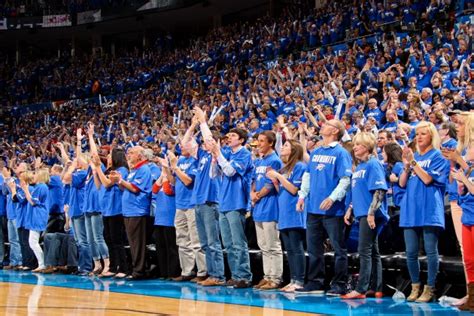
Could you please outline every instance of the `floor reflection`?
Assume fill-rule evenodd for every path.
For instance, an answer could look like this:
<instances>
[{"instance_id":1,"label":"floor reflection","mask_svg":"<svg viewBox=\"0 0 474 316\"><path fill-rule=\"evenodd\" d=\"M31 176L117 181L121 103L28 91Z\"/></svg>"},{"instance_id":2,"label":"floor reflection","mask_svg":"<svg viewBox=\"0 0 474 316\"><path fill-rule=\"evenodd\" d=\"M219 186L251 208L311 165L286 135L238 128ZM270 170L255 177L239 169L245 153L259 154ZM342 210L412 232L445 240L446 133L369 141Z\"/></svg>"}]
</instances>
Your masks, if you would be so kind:
<instances>
[{"instance_id":1,"label":"floor reflection","mask_svg":"<svg viewBox=\"0 0 474 316\"><path fill-rule=\"evenodd\" d=\"M121 280L81 277L66 275L40 275L24 272L0 271L0 282L10 283L10 286L0 286L0 299L7 315L14 315L19 309L31 315L38 315L47 301L50 306L55 306L51 300L51 290L45 291L43 285L58 287L58 292L68 300L67 306L79 312L89 308L88 314L107 314L113 309L116 315L122 313L132 313L139 306L146 314L148 310L136 301L139 296L129 296L125 295L118 308L110 304L112 295L115 300L116 293L146 295L151 303L157 297L179 299L179 303L175 302L174 313L183 314L221 315L229 313L230 309L238 307L240 315L255 315L254 307L263 307L257 314L264 315L284 315L286 311L306 312L339 315L385 315L389 314L444 315L452 315L461 314L457 309L442 306L436 303L424 304L410 303L395 301L390 298L346 301L330 297L299 294L289 294L276 291L257 291L250 289L242 289L236 290L224 287L204 288L191 283L176 283L156 280L136 281L129 282ZM83 294L73 289L91 290L84 300ZM25 298L24 307L14 310L13 306L22 306L21 297ZM22 284L28 284L33 286L26 286L22 289ZM210 305L205 302L222 303ZM153 312L160 311L154 307Z\"/></svg>"}]
</instances>

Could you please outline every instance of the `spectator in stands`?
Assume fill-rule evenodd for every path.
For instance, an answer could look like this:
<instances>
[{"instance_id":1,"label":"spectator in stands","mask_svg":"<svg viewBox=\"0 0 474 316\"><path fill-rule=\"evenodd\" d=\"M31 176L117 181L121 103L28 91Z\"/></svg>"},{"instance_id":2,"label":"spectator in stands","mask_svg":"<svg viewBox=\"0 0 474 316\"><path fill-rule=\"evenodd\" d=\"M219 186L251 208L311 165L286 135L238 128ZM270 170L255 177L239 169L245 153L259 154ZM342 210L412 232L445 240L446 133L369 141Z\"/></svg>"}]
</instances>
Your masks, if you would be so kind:
<instances>
[{"instance_id":1,"label":"spectator in stands","mask_svg":"<svg viewBox=\"0 0 474 316\"><path fill-rule=\"evenodd\" d=\"M174 177L169 179L168 175L172 176L169 170L169 164L167 159L160 158L160 160L163 171L153 185L153 198L158 206L155 211L154 230L154 235L158 260L159 278L167 279L180 277L181 273L178 248L176 241L175 220L176 206L175 204Z\"/></svg>"},{"instance_id":2,"label":"spectator in stands","mask_svg":"<svg viewBox=\"0 0 474 316\"><path fill-rule=\"evenodd\" d=\"M99 192L99 200L101 203L101 208L103 213L104 237L110 253L110 269L109 273L101 273L103 277L113 276L116 278L124 278L130 273L129 266L124 248L126 241L124 237L125 232L124 221L122 213L122 191L117 183L113 181L111 175L119 173L121 177L126 179L129 173L129 169L125 154L124 149L120 147L115 147L107 157L107 168L104 173L101 167L100 157L96 154L91 158L96 168L96 174L102 186Z\"/></svg>"},{"instance_id":3,"label":"spectator in stands","mask_svg":"<svg viewBox=\"0 0 474 316\"><path fill-rule=\"evenodd\" d=\"M337 120L330 120L323 124L320 133L322 137L322 145L314 150L311 154L307 170L305 173L299 195L297 209L301 211L306 207L308 212L307 225L307 243L309 258L307 282L303 288L296 291L303 293L324 293L325 272L324 255L324 232L326 232L335 251L335 272L328 295L340 295L346 293L347 271L347 250L345 244L343 231L344 229L345 197L350 184L350 178L352 174L352 164L350 155L339 143L345 132L344 124Z\"/></svg>"},{"instance_id":4,"label":"spectator in stands","mask_svg":"<svg viewBox=\"0 0 474 316\"><path fill-rule=\"evenodd\" d=\"M61 176L64 169L61 165L56 164L52 166L50 173L50 180L48 184L49 191L48 196L48 203L47 203L49 214L48 224L46 230L47 233L65 232L64 231L65 220L64 215L64 186L61 180Z\"/></svg>"},{"instance_id":5,"label":"spectator in stands","mask_svg":"<svg viewBox=\"0 0 474 316\"><path fill-rule=\"evenodd\" d=\"M302 178L307 166L303 161L303 156L304 150L302 145L295 140L287 140L283 146L281 152L281 156L284 166L279 170L269 169L266 174L272 182L278 192L278 225L287 254L290 271L290 283L280 290L284 292L294 292L298 289L303 288L305 275L306 259L304 249L304 243L306 224L306 211L297 211L296 206L298 198L297 193L301 185Z\"/></svg>"},{"instance_id":6,"label":"spectator in stands","mask_svg":"<svg viewBox=\"0 0 474 316\"><path fill-rule=\"evenodd\" d=\"M175 225L176 229L176 242L178 246L181 268L181 276L174 279L174 281L192 281L197 282L204 281L207 277L206 257L200 243L196 223L195 210L191 200L194 184L194 172L196 161L195 157L191 157L190 149L185 146L181 143L181 155L178 159L172 151L168 151L168 158L170 162L170 168L173 174L168 174L168 179L175 179L176 205ZM197 276L194 275L194 268L197 264Z\"/></svg>"},{"instance_id":7,"label":"spectator in stands","mask_svg":"<svg viewBox=\"0 0 474 316\"><path fill-rule=\"evenodd\" d=\"M12 177L10 168L4 167L2 169L2 175L5 180L2 188L2 192L5 196L6 202L7 228L9 244L10 244L9 257L9 264L3 268L6 270L15 269L19 269L22 265L22 258L21 247L19 241L18 231L16 223L16 212L14 208L12 192L10 188L10 183L14 183L16 180Z\"/></svg>"},{"instance_id":8,"label":"spectator in stands","mask_svg":"<svg viewBox=\"0 0 474 316\"><path fill-rule=\"evenodd\" d=\"M359 223L359 231L358 250L360 261L359 276L356 288L351 292L340 297L344 299L359 299L373 296L379 298L383 296L382 269L382 264L379 252L378 243L378 236L384 225L389 219L387 207L386 194L388 187L385 178L385 173L382 165L376 157L373 157L376 143L375 136L369 133L361 132L356 135L353 140L354 147L353 152L356 162L356 168L352 176L352 205L345 214L344 220L347 225L350 225L350 219L353 212Z\"/></svg>"},{"instance_id":9,"label":"spectator in stands","mask_svg":"<svg viewBox=\"0 0 474 316\"><path fill-rule=\"evenodd\" d=\"M251 286L252 278L247 240L244 229L245 223L245 215L250 203L250 192L252 169L253 169L250 152L244 146L247 140L247 131L240 129L231 129L227 135L229 148L225 150L221 149L220 144L212 141L212 135L205 133L206 129L202 127L204 123L200 123L203 134L203 138L209 143L215 163L213 165L211 171L213 178L219 177L220 181L219 194L219 224L223 243L227 252L229 265L232 277L226 284L235 288L247 288Z\"/></svg>"},{"instance_id":10,"label":"spectator in stands","mask_svg":"<svg viewBox=\"0 0 474 316\"><path fill-rule=\"evenodd\" d=\"M36 171L32 182L34 185L30 187L28 183L24 182L20 184L23 191L28 202L27 213L27 217L25 223L25 228L29 230L29 246L33 252L38 262L38 267L32 272L41 272L45 269L44 254L39 242L40 234L46 230L48 219L47 201L48 197L48 192L49 190L47 185L50 178L48 169L44 168Z\"/></svg>"},{"instance_id":11,"label":"spectator in stands","mask_svg":"<svg viewBox=\"0 0 474 316\"><path fill-rule=\"evenodd\" d=\"M263 279L254 287L263 290L273 290L279 287L282 281L283 269L283 256L278 227L278 198L277 191L270 178L266 176L267 170L280 170L283 164L275 151L276 136L274 132L270 131L264 131L258 135L258 150L259 158L253 161L255 166L254 171L252 188L250 194L253 206L252 216L255 223L256 232L258 245L262 252L263 266L264 274Z\"/></svg>"},{"instance_id":12,"label":"spectator in stands","mask_svg":"<svg viewBox=\"0 0 474 316\"><path fill-rule=\"evenodd\" d=\"M403 158L404 168L399 177L400 186L407 189L401 202L400 227L404 227L404 233L408 268L412 282L412 291L407 301L428 302L435 298L435 283L439 265L438 252L438 237L441 229L444 229L444 210L443 197L447 174L447 162L439 152L440 144L440 139L437 131L432 123L422 122L416 126L416 143L417 149L415 153L408 147L403 148ZM428 279L421 295L420 273L418 260L419 246L419 238L423 235L425 249L428 259Z\"/></svg>"},{"instance_id":13,"label":"spectator in stands","mask_svg":"<svg viewBox=\"0 0 474 316\"><path fill-rule=\"evenodd\" d=\"M114 173L110 175L111 180L119 185L123 191L122 200L122 213L124 217L124 223L129 243L132 260L132 265L133 273L126 278L136 280L145 278L146 241L146 220L149 213L152 186L151 173L144 156L144 148L140 146L134 146L129 149L127 153L127 160L131 169L125 181L120 173Z\"/></svg>"},{"instance_id":14,"label":"spectator in stands","mask_svg":"<svg viewBox=\"0 0 474 316\"><path fill-rule=\"evenodd\" d=\"M190 132L184 136L183 143L194 151L197 159L197 163L194 170L195 182L192 199L196 209L196 223L201 246L206 255L207 270L209 278L199 283L201 286L212 286L225 285L225 279L224 260L221 243L219 236L219 224L218 183L217 179L212 179L210 173L212 162L212 156L207 142L203 142L201 148L197 148L195 141ZM191 128L188 130L193 132L198 123L202 129L207 131L202 133L208 135L211 133L205 129L207 127L205 114L200 108L195 107L195 116L191 123Z\"/></svg>"},{"instance_id":15,"label":"spectator in stands","mask_svg":"<svg viewBox=\"0 0 474 316\"><path fill-rule=\"evenodd\" d=\"M459 306L459 310L474 310L474 294L473 269L472 240L473 240L472 233L474 203L474 183L473 179L474 175L474 168L469 165L468 170L452 168L451 178L457 182L459 187L459 204L462 209L462 240L463 258L466 272L467 292L467 299L464 304ZM463 115L463 121L465 128L463 134L462 132L463 141L466 151L465 161L470 165L474 159L474 153L472 144L474 135L474 115L470 114L471 115Z\"/></svg>"}]
</instances>

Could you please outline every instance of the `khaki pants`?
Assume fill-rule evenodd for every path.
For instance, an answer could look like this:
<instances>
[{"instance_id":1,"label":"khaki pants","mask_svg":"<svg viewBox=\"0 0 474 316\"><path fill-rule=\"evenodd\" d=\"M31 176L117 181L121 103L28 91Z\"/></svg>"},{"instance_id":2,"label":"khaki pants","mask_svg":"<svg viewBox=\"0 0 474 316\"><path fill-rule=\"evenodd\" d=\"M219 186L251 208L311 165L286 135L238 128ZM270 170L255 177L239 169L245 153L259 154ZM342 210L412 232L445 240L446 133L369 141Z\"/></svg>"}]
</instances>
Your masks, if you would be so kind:
<instances>
[{"instance_id":1,"label":"khaki pants","mask_svg":"<svg viewBox=\"0 0 474 316\"><path fill-rule=\"evenodd\" d=\"M283 254L280 240L276 222L255 222L258 247L261 249L263 261L264 278L277 284L282 283L283 265Z\"/></svg>"},{"instance_id":2,"label":"khaki pants","mask_svg":"<svg viewBox=\"0 0 474 316\"><path fill-rule=\"evenodd\" d=\"M176 239L176 243L178 247L180 264L183 276L192 276L195 263L197 266L197 276L207 276L207 270L205 254L201 247L196 226L195 211L194 209L177 209L175 217Z\"/></svg>"}]
</instances>

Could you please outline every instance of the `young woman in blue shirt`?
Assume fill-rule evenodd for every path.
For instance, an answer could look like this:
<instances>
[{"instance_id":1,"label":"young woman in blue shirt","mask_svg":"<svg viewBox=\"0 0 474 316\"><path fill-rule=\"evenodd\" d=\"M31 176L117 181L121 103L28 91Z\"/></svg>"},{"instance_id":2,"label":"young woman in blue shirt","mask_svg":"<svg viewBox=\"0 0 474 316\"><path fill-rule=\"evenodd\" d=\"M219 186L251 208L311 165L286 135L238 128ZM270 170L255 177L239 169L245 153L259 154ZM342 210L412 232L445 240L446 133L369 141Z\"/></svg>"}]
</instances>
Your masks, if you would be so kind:
<instances>
[{"instance_id":1,"label":"young woman in blue shirt","mask_svg":"<svg viewBox=\"0 0 474 316\"><path fill-rule=\"evenodd\" d=\"M303 160L304 150L300 143L294 140L287 140L283 146L281 152L281 158L284 164L283 168L277 171L273 169L267 171L266 175L272 182L278 192L278 228L280 231L284 246L287 252L288 261L290 270L290 283L281 289L281 291L288 292L294 292L298 289L302 288L304 284L306 261L304 246L306 223L306 211L297 211L296 206L298 199L298 191L301 185L303 175L307 167Z\"/></svg>"},{"instance_id":2,"label":"young woman in blue shirt","mask_svg":"<svg viewBox=\"0 0 474 316\"><path fill-rule=\"evenodd\" d=\"M440 138L434 125L429 122L420 122L416 128L416 136L415 140L417 149L415 153L408 147L403 148L403 158L404 168L399 177L399 185L407 189L401 202L400 227L404 227L404 236L406 248L407 264L412 283L412 291L407 300L425 303L435 299L435 282L439 267L438 248L438 241L439 233L445 227L444 214L444 196L447 176L449 171L449 165L440 152ZM419 239L423 234L424 245L428 260L428 279L421 296L420 267L418 259L419 247Z\"/></svg>"},{"instance_id":3,"label":"young woman in blue shirt","mask_svg":"<svg viewBox=\"0 0 474 316\"><path fill-rule=\"evenodd\" d=\"M371 133L361 132L356 135L353 140L353 153L355 158L357 167L352 175L352 207L349 208L344 217L345 222L348 226L353 212L359 223L359 239L358 250L360 258L360 264L358 284L355 290L341 297L343 299L360 299L365 298L369 293L378 298L382 297L382 264L378 247L378 235L381 229L388 219L387 209L386 192L388 188L385 178L385 172L383 167L379 160L374 156L376 141L375 136Z\"/></svg>"}]
</instances>

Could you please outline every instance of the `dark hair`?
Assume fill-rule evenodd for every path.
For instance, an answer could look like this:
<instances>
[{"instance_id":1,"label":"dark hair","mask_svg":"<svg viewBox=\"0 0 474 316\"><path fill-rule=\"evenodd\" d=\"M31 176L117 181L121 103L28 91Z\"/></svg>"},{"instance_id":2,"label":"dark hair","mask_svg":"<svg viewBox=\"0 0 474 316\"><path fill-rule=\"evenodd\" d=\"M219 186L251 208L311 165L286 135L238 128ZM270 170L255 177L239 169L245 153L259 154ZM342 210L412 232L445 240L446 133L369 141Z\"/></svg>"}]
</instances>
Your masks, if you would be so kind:
<instances>
[{"instance_id":1,"label":"dark hair","mask_svg":"<svg viewBox=\"0 0 474 316\"><path fill-rule=\"evenodd\" d=\"M267 140L270 144L271 143L273 149L275 149L276 140L276 136L274 132L272 131L267 131L269 130L265 131L264 131L259 134L258 133L257 139L260 136L264 136Z\"/></svg>"},{"instance_id":2,"label":"dark hair","mask_svg":"<svg viewBox=\"0 0 474 316\"><path fill-rule=\"evenodd\" d=\"M402 149L397 143L393 142L390 142L385 145L384 145L383 149L385 152L387 159L387 164L392 165L392 166L397 162L401 162L402 160Z\"/></svg>"},{"instance_id":3,"label":"dark hair","mask_svg":"<svg viewBox=\"0 0 474 316\"><path fill-rule=\"evenodd\" d=\"M393 135L390 131L386 130L380 130L378 133L378 134L385 133L387 137L387 140L393 140L394 138L393 139Z\"/></svg>"},{"instance_id":4,"label":"dark hair","mask_svg":"<svg viewBox=\"0 0 474 316\"><path fill-rule=\"evenodd\" d=\"M121 167L124 167L128 169L128 165L124 149L120 147L114 147L111 152L111 156L112 164L110 168L112 170L116 170Z\"/></svg>"},{"instance_id":5,"label":"dark hair","mask_svg":"<svg viewBox=\"0 0 474 316\"><path fill-rule=\"evenodd\" d=\"M230 130L229 133L234 133L238 135L239 137L239 139L243 139L243 141L242 145L244 145L246 143L248 138L248 134L246 130L239 128L234 128Z\"/></svg>"},{"instance_id":6,"label":"dark hair","mask_svg":"<svg viewBox=\"0 0 474 316\"><path fill-rule=\"evenodd\" d=\"M286 162L283 167L280 171L283 174L290 174L292 171L297 162L302 161L303 159L304 151L303 147L299 142L295 140L290 139L285 142L288 142L291 146L291 152Z\"/></svg>"},{"instance_id":7,"label":"dark hair","mask_svg":"<svg viewBox=\"0 0 474 316\"><path fill-rule=\"evenodd\" d=\"M442 124L441 125L441 129L447 129L448 131L448 137L456 139L457 137L456 128L454 124L450 122L446 122Z\"/></svg>"}]
</instances>

